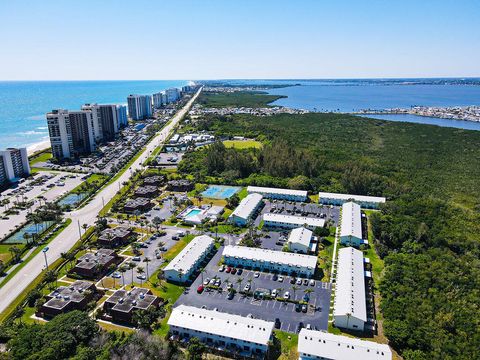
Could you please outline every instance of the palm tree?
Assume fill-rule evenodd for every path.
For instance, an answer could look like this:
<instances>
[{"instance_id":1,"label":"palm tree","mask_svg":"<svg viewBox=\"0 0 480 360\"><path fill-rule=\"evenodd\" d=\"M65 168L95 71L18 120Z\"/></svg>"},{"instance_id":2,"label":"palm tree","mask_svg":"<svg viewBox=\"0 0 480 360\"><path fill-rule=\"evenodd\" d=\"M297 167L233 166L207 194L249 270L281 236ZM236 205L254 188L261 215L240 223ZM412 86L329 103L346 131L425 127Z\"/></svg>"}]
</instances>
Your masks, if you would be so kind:
<instances>
[{"instance_id":1,"label":"palm tree","mask_svg":"<svg viewBox=\"0 0 480 360\"><path fill-rule=\"evenodd\" d=\"M242 284L244 279L240 277L240 278L237 279L236 282L238 285L238 290L240 293L241 285Z\"/></svg>"},{"instance_id":2,"label":"palm tree","mask_svg":"<svg viewBox=\"0 0 480 360\"><path fill-rule=\"evenodd\" d=\"M23 235L24 240L25 240L27 245L29 245L29 240L31 237L31 235L27 232L26 231Z\"/></svg>"},{"instance_id":3,"label":"palm tree","mask_svg":"<svg viewBox=\"0 0 480 360\"><path fill-rule=\"evenodd\" d=\"M125 265L121 265L123 266L120 266L118 270L121 273L122 277L122 281L124 287L125 285L125 280L124 275L127 270L126 266Z\"/></svg>"},{"instance_id":4,"label":"palm tree","mask_svg":"<svg viewBox=\"0 0 480 360\"><path fill-rule=\"evenodd\" d=\"M88 228L89 227L88 224L83 224L82 227L84 229L84 233L85 235L86 231Z\"/></svg>"},{"instance_id":5,"label":"palm tree","mask_svg":"<svg viewBox=\"0 0 480 360\"><path fill-rule=\"evenodd\" d=\"M44 281L48 284L50 289L52 288L51 285L56 279L56 273L52 270L47 270L44 275Z\"/></svg>"},{"instance_id":6,"label":"palm tree","mask_svg":"<svg viewBox=\"0 0 480 360\"><path fill-rule=\"evenodd\" d=\"M133 285L134 277L134 269L136 268L136 264L132 262L131 261L128 265L130 270L131 270L131 282Z\"/></svg>"},{"instance_id":7,"label":"palm tree","mask_svg":"<svg viewBox=\"0 0 480 360\"><path fill-rule=\"evenodd\" d=\"M15 246L13 246L9 248L9 251L12 255L12 259L13 257L14 262L18 262L20 259L21 250L17 247Z\"/></svg>"},{"instance_id":8,"label":"palm tree","mask_svg":"<svg viewBox=\"0 0 480 360\"><path fill-rule=\"evenodd\" d=\"M146 263L146 276L148 280L149 278L149 270L148 263L152 261L151 260L149 257L145 257L143 261L144 262Z\"/></svg>"},{"instance_id":9,"label":"palm tree","mask_svg":"<svg viewBox=\"0 0 480 360\"><path fill-rule=\"evenodd\" d=\"M292 286L293 294L293 300L296 300L296 292L299 288L298 286L294 285Z\"/></svg>"},{"instance_id":10,"label":"palm tree","mask_svg":"<svg viewBox=\"0 0 480 360\"><path fill-rule=\"evenodd\" d=\"M309 298L310 296L310 295L314 290L310 288L308 288L304 290L305 296L306 294Z\"/></svg>"},{"instance_id":11,"label":"palm tree","mask_svg":"<svg viewBox=\"0 0 480 360\"><path fill-rule=\"evenodd\" d=\"M138 266L137 268L137 272L140 276L141 275L144 273L144 268L140 266ZM140 277L141 285L143 285L143 280L141 276Z\"/></svg>"},{"instance_id":12,"label":"palm tree","mask_svg":"<svg viewBox=\"0 0 480 360\"><path fill-rule=\"evenodd\" d=\"M114 272L116 268L115 264L113 264L109 266L109 272ZM115 275L114 277L112 273L113 283L113 287L115 290L116 286L116 280Z\"/></svg>"}]
</instances>

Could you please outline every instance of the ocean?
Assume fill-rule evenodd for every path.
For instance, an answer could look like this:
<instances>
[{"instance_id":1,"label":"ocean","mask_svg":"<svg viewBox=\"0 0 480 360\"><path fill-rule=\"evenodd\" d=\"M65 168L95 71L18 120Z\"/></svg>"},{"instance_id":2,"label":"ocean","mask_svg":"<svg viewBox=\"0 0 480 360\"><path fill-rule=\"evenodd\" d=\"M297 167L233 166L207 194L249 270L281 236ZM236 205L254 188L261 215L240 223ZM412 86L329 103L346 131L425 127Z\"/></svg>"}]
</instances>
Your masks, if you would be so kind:
<instances>
[{"instance_id":1,"label":"ocean","mask_svg":"<svg viewBox=\"0 0 480 360\"><path fill-rule=\"evenodd\" d=\"M363 109L381 109L397 107L409 107L414 105L433 106L457 106L480 105L480 79L388 79L336 80L222 80L223 83L244 85L249 84L298 85L268 90L269 94L284 95L288 97L277 100L274 104L295 108L319 111L333 111L348 112ZM28 146L48 140L48 132L44 113L56 108L79 109L81 105L88 102L107 103L126 103L126 98L130 93L150 94L172 87L179 87L188 83L184 80L164 81L40 81L0 82L0 148ZM374 117L395 121L408 121L475 130L480 130L480 123L430 118L408 115L383 115Z\"/></svg>"},{"instance_id":2,"label":"ocean","mask_svg":"<svg viewBox=\"0 0 480 360\"><path fill-rule=\"evenodd\" d=\"M172 87L180 87L189 83L184 80L176 80L172 81L14 81L0 81L0 148L29 146L48 140L48 132L45 114L53 109L62 108L76 110L86 103L106 103L125 104L128 94L151 94Z\"/></svg>"}]
</instances>

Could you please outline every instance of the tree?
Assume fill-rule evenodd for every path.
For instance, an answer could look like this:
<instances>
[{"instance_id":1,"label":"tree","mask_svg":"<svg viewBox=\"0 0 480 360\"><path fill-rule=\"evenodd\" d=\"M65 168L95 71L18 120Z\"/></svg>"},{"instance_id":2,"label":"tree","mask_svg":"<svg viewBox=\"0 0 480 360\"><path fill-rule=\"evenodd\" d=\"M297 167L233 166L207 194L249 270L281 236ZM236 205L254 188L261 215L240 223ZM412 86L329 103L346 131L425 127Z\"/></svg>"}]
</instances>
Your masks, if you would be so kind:
<instances>
[{"instance_id":1,"label":"tree","mask_svg":"<svg viewBox=\"0 0 480 360\"><path fill-rule=\"evenodd\" d=\"M136 264L132 262L129 262L128 266L131 271L131 282L133 285L134 277L134 269L136 268Z\"/></svg>"},{"instance_id":2,"label":"tree","mask_svg":"<svg viewBox=\"0 0 480 360\"><path fill-rule=\"evenodd\" d=\"M116 269L116 268L115 264L113 264L109 266L109 272L113 273ZM116 279L114 275L113 277L114 273L113 275L112 273L113 285L114 290L116 287Z\"/></svg>"},{"instance_id":3,"label":"tree","mask_svg":"<svg viewBox=\"0 0 480 360\"><path fill-rule=\"evenodd\" d=\"M236 193L227 199L227 208L232 209L236 208L239 204L240 203L240 199L237 193Z\"/></svg>"},{"instance_id":4,"label":"tree","mask_svg":"<svg viewBox=\"0 0 480 360\"><path fill-rule=\"evenodd\" d=\"M124 275L127 270L127 269L125 265L121 265L118 270L121 274L122 278L122 283L124 287L125 285L125 280Z\"/></svg>"},{"instance_id":5,"label":"tree","mask_svg":"<svg viewBox=\"0 0 480 360\"><path fill-rule=\"evenodd\" d=\"M152 219L152 223L153 223L156 230L158 233L159 228L162 223L162 219L160 217L156 216Z\"/></svg>"},{"instance_id":6,"label":"tree","mask_svg":"<svg viewBox=\"0 0 480 360\"><path fill-rule=\"evenodd\" d=\"M148 281L149 278L149 269L148 265L150 261L151 263L151 259L149 257L145 257L143 261L144 262L146 263L146 275Z\"/></svg>"},{"instance_id":7,"label":"tree","mask_svg":"<svg viewBox=\"0 0 480 360\"><path fill-rule=\"evenodd\" d=\"M205 346L198 338L194 337L192 337L189 341L187 348L188 355L188 359L191 360L201 360L204 352L206 351L206 347Z\"/></svg>"},{"instance_id":8,"label":"tree","mask_svg":"<svg viewBox=\"0 0 480 360\"><path fill-rule=\"evenodd\" d=\"M137 272L140 276L141 285L143 285L143 277L141 276L144 272L144 268L140 266L137 267Z\"/></svg>"},{"instance_id":9,"label":"tree","mask_svg":"<svg viewBox=\"0 0 480 360\"><path fill-rule=\"evenodd\" d=\"M9 248L9 252L11 253L13 261L14 262L16 263L20 261L20 257L22 252L17 246L13 246Z\"/></svg>"}]
</instances>

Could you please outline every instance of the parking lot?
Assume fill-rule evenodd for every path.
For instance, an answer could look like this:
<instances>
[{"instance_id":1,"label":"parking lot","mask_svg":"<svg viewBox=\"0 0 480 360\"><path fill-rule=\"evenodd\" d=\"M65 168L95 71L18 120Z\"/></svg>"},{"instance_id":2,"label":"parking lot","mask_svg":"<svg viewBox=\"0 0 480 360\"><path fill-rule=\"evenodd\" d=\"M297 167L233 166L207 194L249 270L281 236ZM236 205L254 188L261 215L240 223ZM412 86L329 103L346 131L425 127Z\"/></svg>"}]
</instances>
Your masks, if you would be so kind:
<instances>
[{"instance_id":1,"label":"parking lot","mask_svg":"<svg viewBox=\"0 0 480 360\"><path fill-rule=\"evenodd\" d=\"M340 212L340 208L331 206L312 203L291 202L276 200L264 200L265 205L264 207L257 217L254 223L255 227L259 225L262 219L262 215L266 213L275 213L289 215L303 216L317 218L323 217L326 221L331 220L333 226L338 226Z\"/></svg>"},{"instance_id":2,"label":"parking lot","mask_svg":"<svg viewBox=\"0 0 480 360\"><path fill-rule=\"evenodd\" d=\"M18 187L5 190L2 194L2 199L9 200L9 207L12 208L15 202L22 202L26 199L28 201L34 201L33 205L24 210L19 210L19 214L5 215L5 207L2 207L0 214L0 239L4 237L26 221L27 213L35 209L45 202L53 202L72 190L77 186L83 182L82 178L83 174L74 174L63 172L57 172L53 173L41 171L32 180L28 180L18 185ZM40 202L39 196L43 199Z\"/></svg>"},{"instance_id":3,"label":"parking lot","mask_svg":"<svg viewBox=\"0 0 480 360\"><path fill-rule=\"evenodd\" d=\"M137 265L133 272L134 282L140 282L139 276L144 275L145 277L144 282L147 277L146 271L147 265L143 260L147 257L151 260L148 264L149 276L151 276L160 266L163 262L163 258L157 258L156 252L162 253L165 251L160 251L158 246L159 242L163 242L166 250L170 249L178 240L174 240L171 238L177 234L178 228L172 227L164 228L167 234L164 236L153 238L139 238L139 242L143 243L143 247L139 248L143 255L139 256L137 261L134 261L132 256L126 256L126 260L122 262L122 265L128 265L128 263L132 262ZM127 285L132 282L131 270L129 270L124 274L125 284ZM121 275L117 270L107 277L115 276L122 283ZM138 266L142 267L144 270L143 274L139 274L137 270ZM123 255L121 251L119 255ZM149 243L145 242L147 239ZM101 282L97 283L101 285Z\"/></svg>"},{"instance_id":4,"label":"parking lot","mask_svg":"<svg viewBox=\"0 0 480 360\"><path fill-rule=\"evenodd\" d=\"M250 315L256 318L273 321L278 318L280 322L281 329L288 332L296 332L299 323L308 324L320 330L326 330L328 326L328 317L331 291L329 283L325 283L315 280L315 285L296 285L290 284L291 277L283 275L283 282L273 280L273 274L260 272L259 277L255 277L255 272L250 270L243 270L242 275L220 272L218 264L221 259L222 249L221 247L205 268L204 272L199 276L178 300L175 305L182 304L196 306L204 306L209 309L217 309L221 311L246 316ZM287 290L290 294L291 299L301 300L305 295L305 290L310 288L308 311L304 313L295 309L295 304L276 300L263 300L245 296L238 293L239 287L242 291L247 282L251 284L252 290L262 289L277 290L281 297ZM221 287L223 291L205 289L201 294L197 294L197 289L202 283L202 277L211 279L215 277L221 279ZM226 285L230 282L237 291L231 300L227 299ZM293 286L297 287L295 292Z\"/></svg>"},{"instance_id":5,"label":"parking lot","mask_svg":"<svg viewBox=\"0 0 480 360\"><path fill-rule=\"evenodd\" d=\"M168 166L177 165L181 161L184 154L183 152L171 152L165 153L161 152L156 158L158 164L164 166Z\"/></svg>"}]
</instances>

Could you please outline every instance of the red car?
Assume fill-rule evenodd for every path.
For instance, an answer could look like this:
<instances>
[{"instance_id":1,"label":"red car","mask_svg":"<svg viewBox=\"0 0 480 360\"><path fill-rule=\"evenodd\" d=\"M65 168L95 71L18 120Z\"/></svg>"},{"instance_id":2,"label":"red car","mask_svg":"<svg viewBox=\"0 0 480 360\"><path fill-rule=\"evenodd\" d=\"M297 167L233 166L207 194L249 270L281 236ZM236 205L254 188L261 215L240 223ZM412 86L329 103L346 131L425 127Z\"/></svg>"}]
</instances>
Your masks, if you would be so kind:
<instances>
[{"instance_id":1,"label":"red car","mask_svg":"<svg viewBox=\"0 0 480 360\"><path fill-rule=\"evenodd\" d=\"M201 285L197 288L197 293L200 294L204 291L204 287L205 286Z\"/></svg>"},{"instance_id":2,"label":"red car","mask_svg":"<svg viewBox=\"0 0 480 360\"><path fill-rule=\"evenodd\" d=\"M236 274L237 270L236 268L232 268L231 270L231 274Z\"/></svg>"},{"instance_id":3,"label":"red car","mask_svg":"<svg viewBox=\"0 0 480 360\"><path fill-rule=\"evenodd\" d=\"M227 267L226 271L224 272L229 273L233 270L232 269L231 267Z\"/></svg>"}]
</instances>

